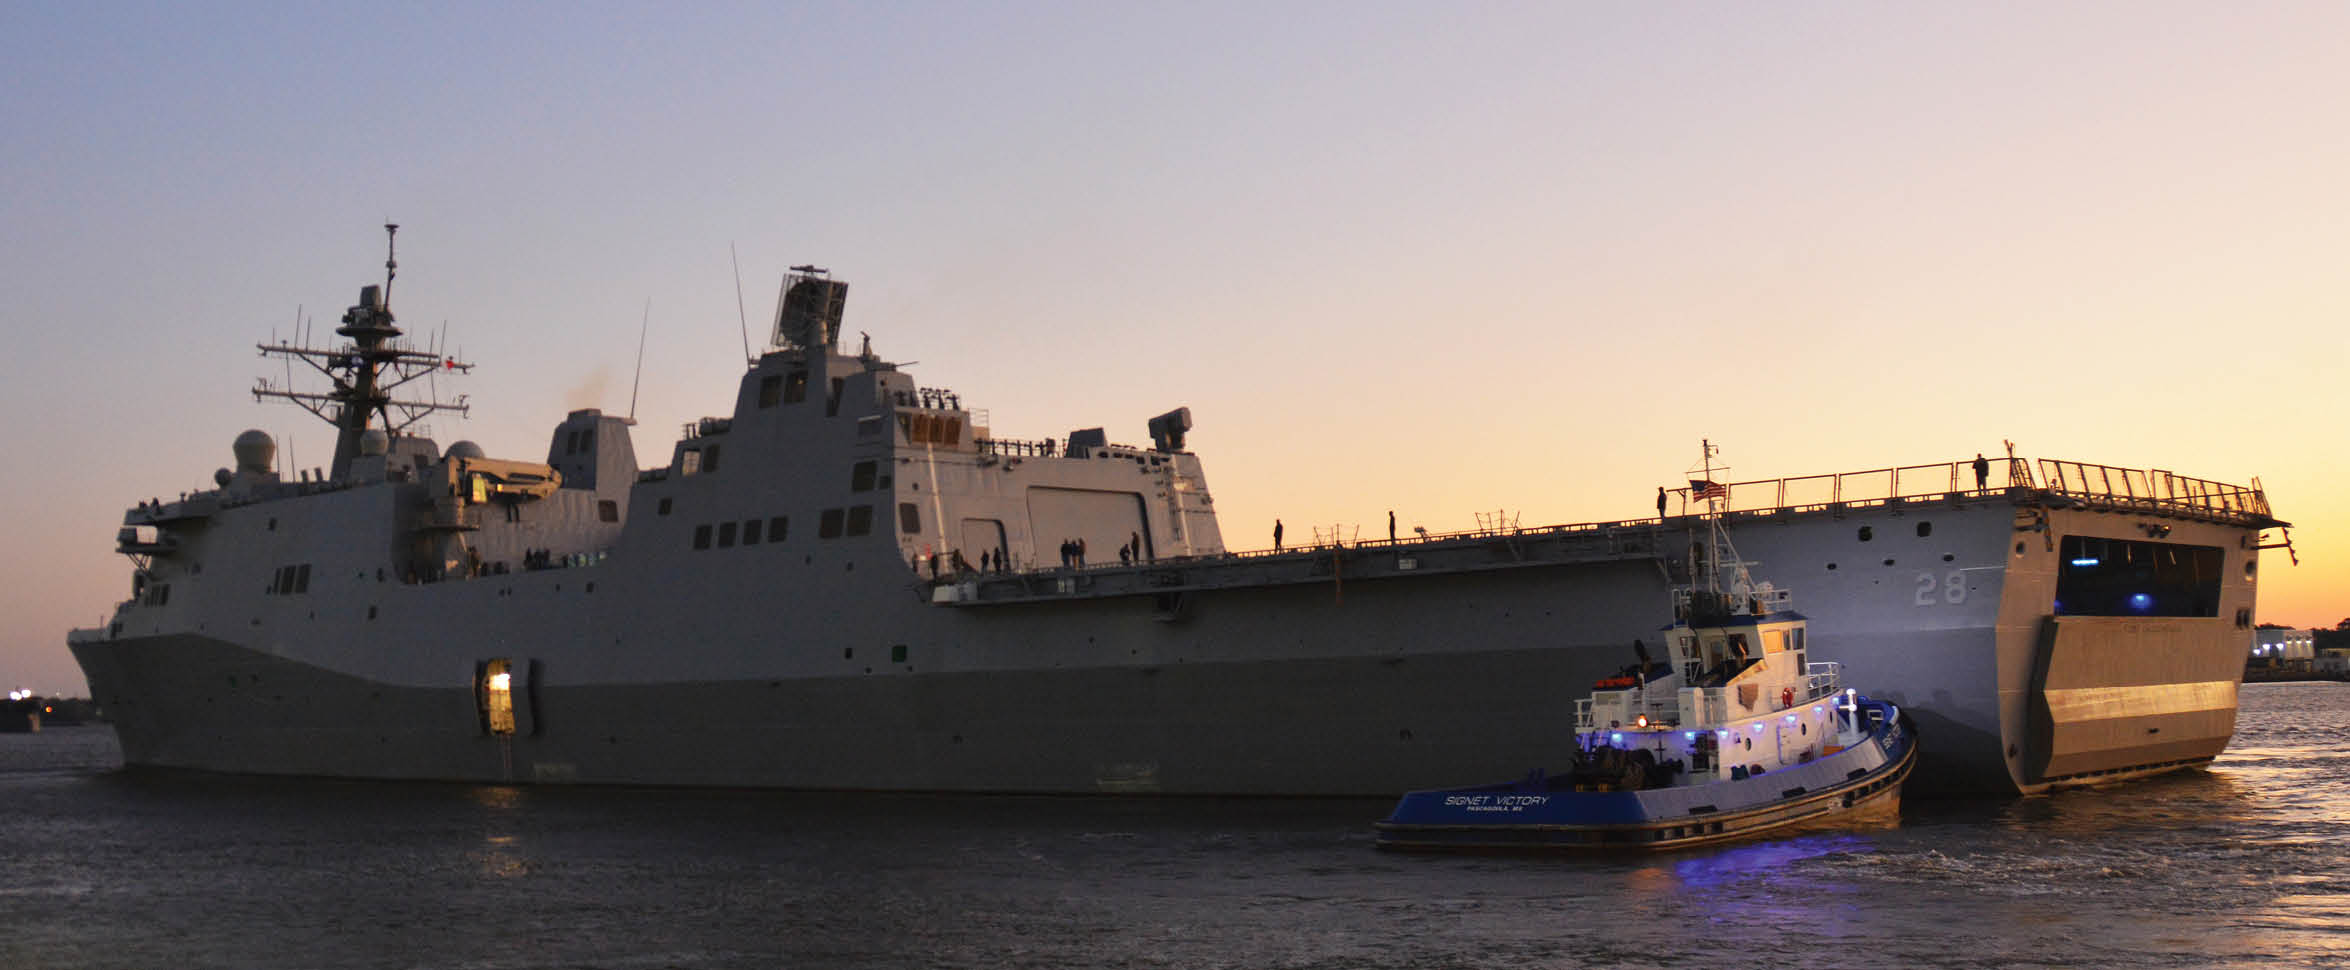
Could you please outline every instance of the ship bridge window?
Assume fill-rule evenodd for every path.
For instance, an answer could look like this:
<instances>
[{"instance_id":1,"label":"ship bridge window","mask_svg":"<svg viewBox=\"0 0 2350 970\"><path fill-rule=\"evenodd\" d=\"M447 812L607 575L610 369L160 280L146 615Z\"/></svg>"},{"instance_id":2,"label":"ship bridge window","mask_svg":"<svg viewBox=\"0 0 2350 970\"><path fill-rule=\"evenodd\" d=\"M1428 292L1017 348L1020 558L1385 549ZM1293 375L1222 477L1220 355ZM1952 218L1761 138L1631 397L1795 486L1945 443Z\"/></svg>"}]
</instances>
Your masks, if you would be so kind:
<instances>
[{"instance_id":1,"label":"ship bridge window","mask_svg":"<svg viewBox=\"0 0 2350 970\"><path fill-rule=\"evenodd\" d=\"M782 377L778 375L770 375L762 378L759 387L757 406L761 408L771 408L780 402L782 394Z\"/></svg>"},{"instance_id":2,"label":"ship bridge window","mask_svg":"<svg viewBox=\"0 0 2350 970\"><path fill-rule=\"evenodd\" d=\"M666 516L671 513L673 505L672 499L668 497L662 497L657 504L657 515Z\"/></svg>"},{"instance_id":3,"label":"ship bridge window","mask_svg":"<svg viewBox=\"0 0 2350 970\"><path fill-rule=\"evenodd\" d=\"M692 540L692 548L696 550L706 550L710 547L712 528L709 524L702 524L695 527Z\"/></svg>"},{"instance_id":4,"label":"ship bridge window","mask_svg":"<svg viewBox=\"0 0 2350 970\"><path fill-rule=\"evenodd\" d=\"M852 469L852 491L867 491L874 488L876 473L876 463L872 461L856 462Z\"/></svg>"},{"instance_id":5,"label":"ship bridge window","mask_svg":"<svg viewBox=\"0 0 2350 970\"><path fill-rule=\"evenodd\" d=\"M737 534L737 523L730 521L718 525L718 540L717 544L719 548L729 548L735 545Z\"/></svg>"},{"instance_id":6,"label":"ship bridge window","mask_svg":"<svg viewBox=\"0 0 2350 970\"><path fill-rule=\"evenodd\" d=\"M914 503L908 502L899 504L899 516L902 533L911 534L918 533L920 529L920 518L918 508Z\"/></svg>"},{"instance_id":7,"label":"ship bridge window","mask_svg":"<svg viewBox=\"0 0 2350 970\"><path fill-rule=\"evenodd\" d=\"M2218 617L2223 551L2218 547L2085 536L2065 536L2059 546L2059 572L2054 613L2075 616L2133 616Z\"/></svg>"},{"instance_id":8,"label":"ship bridge window","mask_svg":"<svg viewBox=\"0 0 2350 970\"><path fill-rule=\"evenodd\" d=\"M605 523L615 523L619 521L619 510L617 500L599 500L598 505L598 520Z\"/></svg>"},{"instance_id":9,"label":"ship bridge window","mask_svg":"<svg viewBox=\"0 0 2350 970\"><path fill-rule=\"evenodd\" d=\"M787 373L783 393L783 402L788 404L805 402L809 375L806 370L795 370Z\"/></svg>"},{"instance_id":10,"label":"ship bridge window","mask_svg":"<svg viewBox=\"0 0 2350 970\"><path fill-rule=\"evenodd\" d=\"M787 535L788 518L784 516L776 516L768 519L767 530L767 541L771 543L778 543L784 541Z\"/></svg>"},{"instance_id":11,"label":"ship bridge window","mask_svg":"<svg viewBox=\"0 0 2350 970\"><path fill-rule=\"evenodd\" d=\"M830 539L837 538L841 535L844 518L844 510L839 508L824 509L820 514L819 529L818 535L820 539Z\"/></svg>"},{"instance_id":12,"label":"ship bridge window","mask_svg":"<svg viewBox=\"0 0 2350 970\"><path fill-rule=\"evenodd\" d=\"M719 469L720 446L713 444L704 449L704 454L701 464L701 471L706 474L715 472Z\"/></svg>"},{"instance_id":13,"label":"ship bridge window","mask_svg":"<svg viewBox=\"0 0 2350 970\"><path fill-rule=\"evenodd\" d=\"M852 536L870 535L873 517L873 507L868 505L851 506L847 511L846 534Z\"/></svg>"},{"instance_id":14,"label":"ship bridge window","mask_svg":"<svg viewBox=\"0 0 2350 970\"><path fill-rule=\"evenodd\" d=\"M742 544L747 546L758 544L761 539L762 520L754 519L744 520L741 526Z\"/></svg>"}]
</instances>

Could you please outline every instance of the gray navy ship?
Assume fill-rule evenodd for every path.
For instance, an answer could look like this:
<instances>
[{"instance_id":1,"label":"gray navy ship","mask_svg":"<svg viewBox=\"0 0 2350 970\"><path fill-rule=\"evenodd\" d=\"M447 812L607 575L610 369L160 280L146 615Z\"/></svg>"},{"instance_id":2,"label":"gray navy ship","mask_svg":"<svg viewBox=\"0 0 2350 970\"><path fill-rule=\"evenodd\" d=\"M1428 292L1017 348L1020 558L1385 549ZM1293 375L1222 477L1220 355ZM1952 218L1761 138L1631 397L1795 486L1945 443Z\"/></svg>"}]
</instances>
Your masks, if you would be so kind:
<instances>
[{"instance_id":1,"label":"gray navy ship","mask_svg":"<svg viewBox=\"0 0 2350 970\"><path fill-rule=\"evenodd\" d=\"M769 349L747 366L729 414L691 423L656 467L639 468L629 419L580 409L554 425L544 459L503 459L414 433L420 416L464 405L398 399L403 384L469 366L404 341L389 306L392 276L364 288L328 346L263 345L330 378L321 394L264 384L254 393L305 405L339 429L332 467L286 477L267 434L244 432L211 489L129 508L116 547L135 564L129 597L102 628L72 631L69 644L133 766L327 777L955 792L1377 795L1512 776L1553 761L1576 732L1572 699L1625 664L1705 555L1703 519L1720 518L1749 562L1806 590L1811 652L1912 713L1926 754L1915 787L2016 793L2140 776L2209 762L2231 739L2265 530L2282 529L2259 489L2140 469L2010 456L1751 482L1692 480L1656 518L1229 550L1183 408L1143 421L1149 445L1114 444L1101 428L1030 440L998 436L983 412L840 336L847 285L807 266L786 277Z\"/></svg>"}]
</instances>

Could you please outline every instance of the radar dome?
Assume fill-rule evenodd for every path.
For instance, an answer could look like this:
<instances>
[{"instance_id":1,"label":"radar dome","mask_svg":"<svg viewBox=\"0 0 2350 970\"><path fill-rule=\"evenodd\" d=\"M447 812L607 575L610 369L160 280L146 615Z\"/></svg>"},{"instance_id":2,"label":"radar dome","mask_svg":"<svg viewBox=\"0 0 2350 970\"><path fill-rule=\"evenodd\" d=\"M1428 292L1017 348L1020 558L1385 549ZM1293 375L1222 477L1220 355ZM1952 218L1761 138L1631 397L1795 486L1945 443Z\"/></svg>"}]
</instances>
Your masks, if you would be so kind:
<instances>
[{"instance_id":1,"label":"radar dome","mask_svg":"<svg viewBox=\"0 0 2350 970\"><path fill-rule=\"evenodd\" d=\"M381 428L370 428L363 432L359 440L359 453L363 456L380 456L387 453L389 445L389 435Z\"/></svg>"},{"instance_id":2,"label":"radar dome","mask_svg":"<svg viewBox=\"0 0 2350 970\"><path fill-rule=\"evenodd\" d=\"M233 449L239 472L262 474L270 472L274 466L275 450L274 440L265 432L256 429L243 432L234 440Z\"/></svg>"},{"instance_id":3,"label":"radar dome","mask_svg":"<svg viewBox=\"0 0 2350 970\"><path fill-rule=\"evenodd\" d=\"M450 445L446 452L444 457L453 459L458 458L475 459L484 458L485 454L482 448L477 444L469 440L461 440Z\"/></svg>"},{"instance_id":4,"label":"radar dome","mask_svg":"<svg viewBox=\"0 0 2350 970\"><path fill-rule=\"evenodd\" d=\"M216 470L213 476L213 480L217 486L226 487L233 479L233 474L228 468L221 468Z\"/></svg>"}]
</instances>

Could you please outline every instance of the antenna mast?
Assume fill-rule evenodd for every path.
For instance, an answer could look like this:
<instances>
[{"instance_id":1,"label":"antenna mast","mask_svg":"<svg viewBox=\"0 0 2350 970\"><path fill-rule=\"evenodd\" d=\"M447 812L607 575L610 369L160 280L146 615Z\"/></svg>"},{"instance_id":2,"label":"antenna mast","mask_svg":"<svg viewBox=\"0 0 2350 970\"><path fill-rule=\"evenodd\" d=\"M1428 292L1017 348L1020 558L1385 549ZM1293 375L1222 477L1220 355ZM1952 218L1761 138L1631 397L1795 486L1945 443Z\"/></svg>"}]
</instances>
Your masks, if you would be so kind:
<instances>
[{"instance_id":1,"label":"antenna mast","mask_svg":"<svg viewBox=\"0 0 2350 970\"><path fill-rule=\"evenodd\" d=\"M1711 463L1720 450L1708 440L1701 440L1701 461L1690 470L1703 476L1690 481L1692 498L1702 498L1706 503L1698 518L1705 523L1708 535L1701 549L1693 534L1691 544L1693 558L1701 552L1706 561L1701 565L1693 561L1690 589L1676 596L1683 600L1683 614L1702 617L1739 612L1743 604L1755 598L1758 592L1751 576L1728 536L1724 523L1729 507L1728 488L1714 480L1715 473L1728 471L1727 465L1718 469Z\"/></svg>"},{"instance_id":2,"label":"antenna mast","mask_svg":"<svg viewBox=\"0 0 2350 970\"><path fill-rule=\"evenodd\" d=\"M317 348L298 343L256 345L263 355L305 362L329 379L332 388L324 393L294 391L291 386L280 387L262 377L253 389L256 400L278 397L303 407L339 429L331 474L338 480L346 477L364 432L378 424L392 434L404 430L434 411L452 411L462 415L470 410L463 394L454 402L396 400L391 393L404 385L444 370L456 373L470 372L473 365L439 354L402 348L389 304L389 293L397 268L393 245L398 225L387 223L386 279L382 287L363 286L358 303L347 310L336 333L351 341L339 347Z\"/></svg>"},{"instance_id":3,"label":"antenna mast","mask_svg":"<svg viewBox=\"0 0 2350 970\"><path fill-rule=\"evenodd\" d=\"M756 358L752 356L748 339L747 320L747 312L744 306L739 267L739 258L736 254L734 243L730 241L730 260L733 265L735 286L738 303L738 320L740 321L743 347L747 364L756 362Z\"/></svg>"},{"instance_id":4,"label":"antenna mast","mask_svg":"<svg viewBox=\"0 0 2350 970\"><path fill-rule=\"evenodd\" d=\"M637 356L635 373L632 379L631 401L628 415L628 419L632 425L638 396L638 390L641 383L641 373L646 334L649 327L649 316L650 300L648 296L640 329L640 343ZM738 278L738 301L739 297L739 276Z\"/></svg>"}]
</instances>

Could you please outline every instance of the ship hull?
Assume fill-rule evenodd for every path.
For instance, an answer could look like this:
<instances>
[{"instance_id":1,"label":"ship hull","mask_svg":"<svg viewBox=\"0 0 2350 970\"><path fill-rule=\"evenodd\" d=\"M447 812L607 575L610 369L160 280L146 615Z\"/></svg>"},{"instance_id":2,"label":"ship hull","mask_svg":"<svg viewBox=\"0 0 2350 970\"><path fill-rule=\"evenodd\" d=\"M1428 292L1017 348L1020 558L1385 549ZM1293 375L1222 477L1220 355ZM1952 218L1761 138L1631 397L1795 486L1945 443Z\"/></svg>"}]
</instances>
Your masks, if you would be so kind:
<instances>
[{"instance_id":1,"label":"ship hull","mask_svg":"<svg viewBox=\"0 0 2350 970\"><path fill-rule=\"evenodd\" d=\"M1657 559L1421 576L1361 572L1327 585L1236 585L1192 592L1178 617L1147 597L1077 598L969 611L929 604L894 580L865 605L861 630L818 628L793 638L793 649L746 649L719 608L680 593L676 637L608 635L624 619L547 605L591 574L622 602L654 578L615 565L462 583L382 588L387 622L366 628L256 616L260 644L189 632L76 637L75 654L116 721L129 763L222 771L343 777L985 792L1372 795L1507 776L1553 762L1573 733L1568 698L1628 659L1630 641L1659 627L1675 531L1660 523ZM1741 521L1732 533L1758 569L1805 593L1816 659L1833 659L1910 712L1927 740L1914 791L2016 791L2172 769L2214 757L2232 732L2236 639L2226 618L2054 617L2048 599L2050 543L2015 528L2019 507L2003 499ZM470 671L490 653L516 659L519 730L509 737L485 731ZM2128 521L2086 514L2058 529L2126 531ZM2242 528L2185 524L2233 547Z\"/></svg>"}]
</instances>

